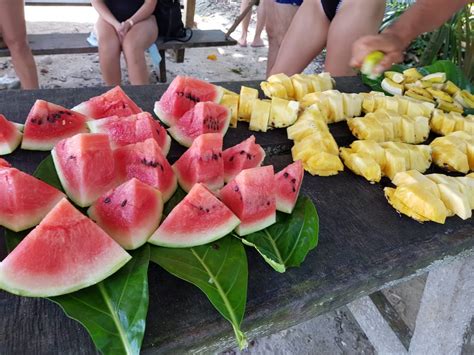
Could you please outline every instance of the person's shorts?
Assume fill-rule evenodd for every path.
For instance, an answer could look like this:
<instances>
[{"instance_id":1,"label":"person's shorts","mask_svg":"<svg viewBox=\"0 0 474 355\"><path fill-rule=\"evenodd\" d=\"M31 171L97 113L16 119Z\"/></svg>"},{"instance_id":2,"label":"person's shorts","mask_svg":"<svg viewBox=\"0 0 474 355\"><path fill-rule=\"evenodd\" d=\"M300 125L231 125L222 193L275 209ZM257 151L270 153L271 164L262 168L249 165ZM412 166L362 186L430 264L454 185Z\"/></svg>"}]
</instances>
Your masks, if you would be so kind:
<instances>
[{"instance_id":1,"label":"person's shorts","mask_svg":"<svg viewBox=\"0 0 474 355\"><path fill-rule=\"evenodd\" d=\"M287 4L296 6L300 6L302 4L303 0L275 0L276 3L283 4Z\"/></svg>"}]
</instances>

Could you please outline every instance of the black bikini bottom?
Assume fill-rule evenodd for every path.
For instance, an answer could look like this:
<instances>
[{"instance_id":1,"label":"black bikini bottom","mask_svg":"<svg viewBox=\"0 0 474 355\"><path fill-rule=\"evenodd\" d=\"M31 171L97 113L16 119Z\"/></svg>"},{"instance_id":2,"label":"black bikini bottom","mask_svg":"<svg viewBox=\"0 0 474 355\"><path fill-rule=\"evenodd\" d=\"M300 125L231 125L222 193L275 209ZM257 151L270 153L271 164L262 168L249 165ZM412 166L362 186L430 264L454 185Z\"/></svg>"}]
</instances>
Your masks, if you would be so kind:
<instances>
[{"instance_id":1,"label":"black bikini bottom","mask_svg":"<svg viewBox=\"0 0 474 355\"><path fill-rule=\"evenodd\" d=\"M342 0L321 0L322 6L324 11L326 15L330 22L335 17L337 10Z\"/></svg>"}]
</instances>

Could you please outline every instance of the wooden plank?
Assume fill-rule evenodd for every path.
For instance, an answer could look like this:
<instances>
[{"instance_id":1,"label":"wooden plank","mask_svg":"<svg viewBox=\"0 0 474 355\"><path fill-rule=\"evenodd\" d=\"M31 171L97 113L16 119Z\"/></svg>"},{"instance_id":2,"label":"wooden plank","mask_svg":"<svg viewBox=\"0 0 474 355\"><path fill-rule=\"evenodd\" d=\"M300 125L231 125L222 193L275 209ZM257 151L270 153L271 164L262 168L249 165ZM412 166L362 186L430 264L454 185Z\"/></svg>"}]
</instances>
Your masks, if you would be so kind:
<instances>
[{"instance_id":1,"label":"wooden plank","mask_svg":"<svg viewBox=\"0 0 474 355\"><path fill-rule=\"evenodd\" d=\"M463 221L454 217L447 220L445 225L430 223L421 224L397 214L385 200L382 189L386 183L372 185L347 170L339 175L327 178L305 175L301 193L312 198L316 205L320 220L320 241L317 249L310 253L301 267L292 269L283 274L275 273L254 250L246 247L249 263L248 303L243 329L251 339L281 330L343 305L379 289L388 282L407 277L439 260L474 248L472 220ZM150 292L150 304L143 353L180 353L197 350L207 353L235 345L230 325L215 311L203 294L194 287L166 273L159 267L152 265L149 272ZM73 321L64 316L56 305L43 300L23 298L0 292L0 343L0 353L92 353L94 348L87 334ZM17 122L24 121L33 102L39 97L71 108L84 100L104 92L107 88L79 88L26 91L0 91L0 109L10 119ZM236 129L230 129L225 138L225 147L232 145L253 134L267 152L266 164L274 164L277 171L292 161L287 153L291 145L284 130L278 129L265 133L250 132L244 123ZM154 103L167 87L163 85L123 87L127 93L143 109L152 112ZM5 158L17 167L31 173L47 153L17 151ZM355 78L341 78L337 80L339 90L356 92L367 89ZM333 131L338 142L352 140L345 125L337 125ZM258 87L258 82L218 83L238 93L241 85ZM185 150L173 142L169 157L173 161ZM0 258L5 254L4 245L0 242Z\"/></svg>"},{"instance_id":2,"label":"wooden plank","mask_svg":"<svg viewBox=\"0 0 474 355\"><path fill-rule=\"evenodd\" d=\"M194 19L195 13L196 1L194 0L184 0L184 23L185 27L189 28L193 28L194 26Z\"/></svg>"},{"instance_id":3,"label":"wooden plank","mask_svg":"<svg viewBox=\"0 0 474 355\"><path fill-rule=\"evenodd\" d=\"M91 6L91 1L89 0L26 0L25 3L26 6Z\"/></svg>"},{"instance_id":4,"label":"wooden plank","mask_svg":"<svg viewBox=\"0 0 474 355\"><path fill-rule=\"evenodd\" d=\"M31 49L34 55L71 54L97 53L97 47L89 45L86 40L89 35L88 33L52 33L48 34L32 34L28 36ZM172 41L165 42L160 37L156 42L159 50L217 46L224 46L235 45L237 42L231 39L226 39L223 32L219 30L194 30L192 38L188 42ZM5 57L10 55L7 47L0 50L0 57Z\"/></svg>"}]
</instances>

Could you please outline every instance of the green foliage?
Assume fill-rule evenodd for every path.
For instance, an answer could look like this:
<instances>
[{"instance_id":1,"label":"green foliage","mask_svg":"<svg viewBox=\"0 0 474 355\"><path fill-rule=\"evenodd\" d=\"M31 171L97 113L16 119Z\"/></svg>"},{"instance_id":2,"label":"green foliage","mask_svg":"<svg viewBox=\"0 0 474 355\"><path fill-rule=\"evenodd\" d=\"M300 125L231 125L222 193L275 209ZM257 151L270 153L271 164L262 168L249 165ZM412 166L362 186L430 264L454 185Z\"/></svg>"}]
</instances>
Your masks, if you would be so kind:
<instances>
[{"instance_id":1,"label":"green foliage","mask_svg":"<svg viewBox=\"0 0 474 355\"><path fill-rule=\"evenodd\" d=\"M309 198L305 197L300 197L292 214L278 213L276 223L263 230L253 233L242 238L243 243L253 247L262 255L266 262L272 266L277 272L285 272L287 267L297 267L303 262L308 252L316 247L318 241L319 221L315 206Z\"/></svg>"}]
</instances>

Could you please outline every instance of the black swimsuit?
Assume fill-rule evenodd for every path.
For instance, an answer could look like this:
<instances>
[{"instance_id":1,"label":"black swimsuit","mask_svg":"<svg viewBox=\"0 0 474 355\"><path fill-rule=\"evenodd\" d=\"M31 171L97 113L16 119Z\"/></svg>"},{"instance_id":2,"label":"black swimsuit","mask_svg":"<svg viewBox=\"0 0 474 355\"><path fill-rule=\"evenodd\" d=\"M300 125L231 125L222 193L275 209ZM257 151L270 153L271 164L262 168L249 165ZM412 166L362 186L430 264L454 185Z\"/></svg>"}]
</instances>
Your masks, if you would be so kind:
<instances>
[{"instance_id":1,"label":"black swimsuit","mask_svg":"<svg viewBox=\"0 0 474 355\"><path fill-rule=\"evenodd\" d=\"M326 15L330 22L334 18L339 7L342 1L343 0L321 0L322 6L324 11Z\"/></svg>"},{"instance_id":2,"label":"black swimsuit","mask_svg":"<svg viewBox=\"0 0 474 355\"><path fill-rule=\"evenodd\" d=\"M126 21L128 19L136 13L144 3L144 0L105 0L105 3L116 19L120 22Z\"/></svg>"}]
</instances>

